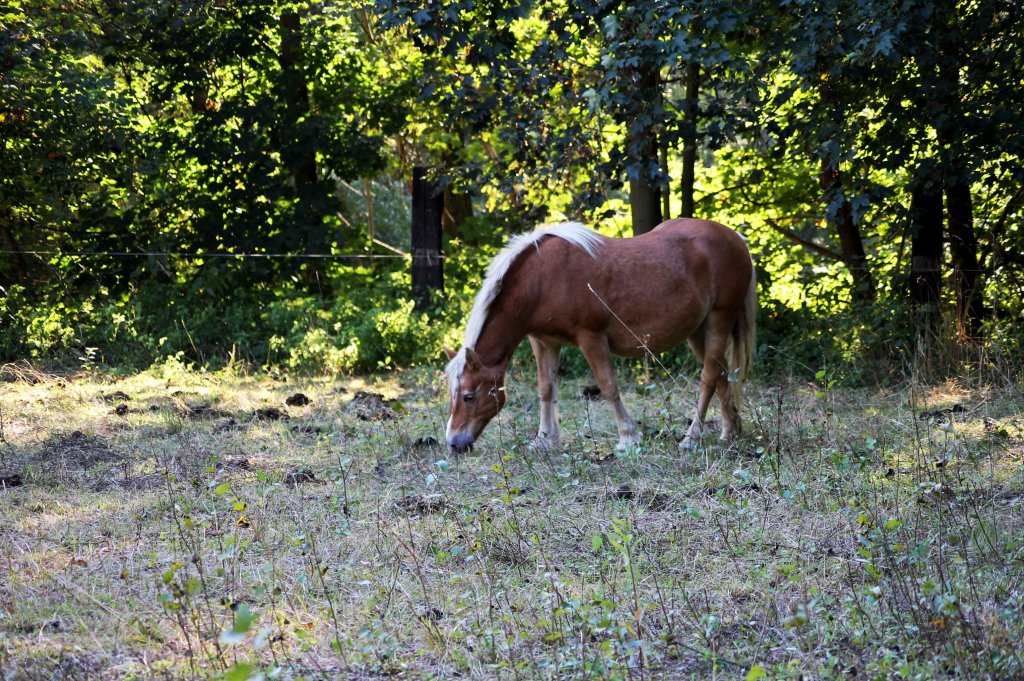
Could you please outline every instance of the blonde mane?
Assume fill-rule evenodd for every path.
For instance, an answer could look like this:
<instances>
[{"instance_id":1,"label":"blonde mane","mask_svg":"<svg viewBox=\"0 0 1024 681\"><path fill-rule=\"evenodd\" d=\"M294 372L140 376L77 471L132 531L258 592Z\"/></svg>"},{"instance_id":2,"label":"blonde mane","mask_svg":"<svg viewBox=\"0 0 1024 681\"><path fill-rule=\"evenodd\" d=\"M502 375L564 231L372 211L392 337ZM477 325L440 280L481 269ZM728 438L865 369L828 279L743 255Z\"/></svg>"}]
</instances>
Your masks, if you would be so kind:
<instances>
[{"instance_id":1,"label":"blonde mane","mask_svg":"<svg viewBox=\"0 0 1024 681\"><path fill-rule=\"evenodd\" d=\"M477 295L464 332L463 348L448 365L445 371L452 391L456 390L465 366L465 348L474 348L479 339L493 303L500 291L502 282L517 257L531 246L537 247L541 239L548 236L557 236L580 248L593 258L597 259L599 249L606 237L589 229L580 223L567 222L550 225L543 225L530 232L515 236L494 259L489 266L485 279Z\"/></svg>"}]
</instances>

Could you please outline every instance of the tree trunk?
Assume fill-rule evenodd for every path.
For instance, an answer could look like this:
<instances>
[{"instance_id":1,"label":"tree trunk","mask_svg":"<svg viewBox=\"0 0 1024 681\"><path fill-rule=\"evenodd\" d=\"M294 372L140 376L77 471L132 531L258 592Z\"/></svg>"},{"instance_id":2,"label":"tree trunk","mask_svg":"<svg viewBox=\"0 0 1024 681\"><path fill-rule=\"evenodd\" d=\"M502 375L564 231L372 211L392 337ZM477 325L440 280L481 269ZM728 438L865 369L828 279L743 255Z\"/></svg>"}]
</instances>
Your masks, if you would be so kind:
<instances>
[{"instance_id":1,"label":"tree trunk","mask_svg":"<svg viewBox=\"0 0 1024 681\"><path fill-rule=\"evenodd\" d=\"M925 323L924 330L935 330L939 320L939 306L941 290L941 265L943 249L943 236L942 193L941 185L933 172L925 172L914 181L910 208L911 260L909 290L910 302Z\"/></svg>"},{"instance_id":2,"label":"tree trunk","mask_svg":"<svg viewBox=\"0 0 1024 681\"><path fill-rule=\"evenodd\" d=\"M844 196L831 221L840 239L842 259L850 271L853 279L852 299L860 303L871 302L875 297L875 283L867 261L862 238L858 226L853 219L852 208L848 200ZM826 157L821 160L820 184L823 191L823 198L830 205L842 192L842 174L831 158Z\"/></svg>"},{"instance_id":3,"label":"tree trunk","mask_svg":"<svg viewBox=\"0 0 1024 681\"><path fill-rule=\"evenodd\" d=\"M4 241L8 248L12 253L14 264L13 275L6 272L7 268L4 268L0 273L9 283L19 283L25 281L28 276L28 264L15 237L10 224L10 212L5 209L0 209L0 232L4 236Z\"/></svg>"},{"instance_id":4,"label":"tree trunk","mask_svg":"<svg viewBox=\"0 0 1024 681\"><path fill-rule=\"evenodd\" d=\"M469 194L453 191L450 186L445 188L444 195L444 209L442 217L442 225L443 233L450 237L458 236L460 227L465 221L473 216L473 210L471 198Z\"/></svg>"},{"instance_id":5,"label":"tree trunk","mask_svg":"<svg viewBox=\"0 0 1024 681\"><path fill-rule=\"evenodd\" d=\"M680 217L694 217L695 205L694 201L695 173L697 150L697 120L700 70L697 62L693 62L688 66L686 80L686 96L684 104L684 124L686 128L682 152L681 199Z\"/></svg>"},{"instance_id":6,"label":"tree trunk","mask_svg":"<svg viewBox=\"0 0 1024 681\"><path fill-rule=\"evenodd\" d=\"M635 123L629 126L629 136L627 140L627 163L637 171L635 178L629 181L629 194L634 236L651 231L662 221L661 196L660 188L655 184L656 175L660 167L658 156L658 140L656 132L649 126L642 127ZM660 100L658 72L649 64L643 64L639 79L639 90L645 94L643 100L648 107L655 108Z\"/></svg>"},{"instance_id":7,"label":"tree trunk","mask_svg":"<svg viewBox=\"0 0 1024 681\"><path fill-rule=\"evenodd\" d=\"M300 130L300 119L310 111L307 80L301 67L301 50L302 42L300 14L293 12L283 12L280 18L280 33L281 41L280 62L282 69L282 82L285 110L285 119L281 136L283 144L282 155L292 175L294 186L298 188L304 185L316 183L317 171L315 156L315 147L311 139Z\"/></svg>"},{"instance_id":8,"label":"tree trunk","mask_svg":"<svg viewBox=\"0 0 1024 681\"><path fill-rule=\"evenodd\" d=\"M429 179L427 169L423 167L414 167L412 186L412 213L411 230L412 264L411 272L412 290L416 310L421 311L428 309L431 301L431 291L443 291L443 262L441 258L442 238L442 215L444 211L444 193L438 189L437 184Z\"/></svg>"},{"instance_id":9,"label":"tree trunk","mask_svg":"<svg viewBox=\"0 0 1024 681\"><path fill-rule=\"evenodd\" d=\"M957 306L957 330L960 340L978 337L982 330L982 323L988 314L983 301L984 283L978 257L979 243L974 231L972 198L965 169L959 168L946 178L945 187L948 233L954 273L954 290Z\"/></svg>"},{"instance_id":10,"label":"tree trunk","mask_svg":"<svg viewBox=\"0 0 1024 681\"><path fill-rule=\"evenodd\" d=\"M840 239L842 257L853 278L852 298L855 303L867 303L875 299L875 283L868 265L861 235L853 216L852 207L843 192L843 180L839 166L839 159L827 153L821 160L819 181L830 216L829 221L835 229ZM835 81L828 77L827 66L823 62L820 66L822 70L819 91L822 103L834 121L843 121L845 115L842 94ZM839 127L830 133L840 136L846 133Z\"/></svg>"},{"instance_id":11,"label":"tree trunk","mask_svg":"<svg viewBox=\"0 0 1024 681\"><path fill-rule=\"evenodd\" d=\"M663 135L658 138L659 150L659 165L660 171L664 177L669 177L669 153L667 139L667 135ZM661 206L662 220L669 220L671 217L671 192L669 188L661 192Z\"/></svg>"},{"instance_id":12,"label":"tree trunk","mask_svg":"<svg viewBox=\"0 0 1024 681\"><path fill-rule=\"evenodd\" d=\"M196 115L201 115L207 111L209 98L209 83L204 81L194 84L190 101L192 113Z\"/></svg>"},{"instance_id":13,"label":"tree trunk","mask_svg":"<svg viewBox=\"0 0 1024 681\"><path fill-rule=\"evenodd\" d=\"M660 200L660 191L647 182L639 180L631 180L629 194L634 236L648 232L654 229L662 220Z\"/></svg>"}]
</instances>

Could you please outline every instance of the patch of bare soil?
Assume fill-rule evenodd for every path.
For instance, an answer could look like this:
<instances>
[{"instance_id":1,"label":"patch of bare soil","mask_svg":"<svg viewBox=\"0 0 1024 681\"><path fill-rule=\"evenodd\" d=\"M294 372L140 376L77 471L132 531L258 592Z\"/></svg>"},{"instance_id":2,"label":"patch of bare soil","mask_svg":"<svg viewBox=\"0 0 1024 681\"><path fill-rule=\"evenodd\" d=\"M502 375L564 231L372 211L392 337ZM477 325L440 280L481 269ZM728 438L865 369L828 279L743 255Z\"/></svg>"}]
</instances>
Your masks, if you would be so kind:
<instances>
[{"instance_id":1,"label":"patch of bare soil","mask_svg":"<svg viewBox=\"0 0 1024 681\"><path fill-rule=\"evenodd\" d=\"M183 418L204 420L205 419L213 419L230 418L232 415L228 412L204 403L204 404L187 405L181 408L179 412Z\"/></svg>"},{"instance_id":2,"label":"patch of bare soil","mask_svg":"<svg viewBox=\"0 0 1024 681\"><path fill-rule=\"evenodd\" d=\"M76 430L69 433L54 433L34 451L30 452L26 463L29 467L30 475L23 480L24 484L48 480L63 485L95 488L99 485L105 487L109 484L101 481L123 476L122 470L127 459L112 443L102 436L89 434Z\"/></svg>"},{"instance_id":3,"label":"patch of bare soil","mask_svg":"<svg viewBox=\"0 0 1024 681\"><path fill-rule=\"evenodd\" d=\"M672 498L667 494L655 490L642 487L633 487L625 482L616 489L607 493L607 498L611 500L625 500L655 511L668 511L673 510Z\"/></svg>"},{"instance_id":4,"label":"patch of bare soil","mask_svg":"<svg viewBox=\"0 0 1024 681\"><path fill-rule=\"evenodd\" d=\"M353 413L361 420L373 421L384 420L394 420L397 416L397 412L381 394L362 391L358 391L345 408L348 412Z\"/></svg>"},{"instance_id":5,"label":"patch of bare soil","mask_svg":"<svg viewBox=\"0 0 1024 681\"><path fill-rule=\"evenodd\" d=\"M108 663L96 654L63 649L51 651L46 655L25 660L10 670L3 678L15 681L37 681L57 679L64 681L93 681L104 677L103 672ZM51 622L47 631L53 631Z\"/></svg>"},{"instance_id":6,"label":"patch of bare soil","mask_svg":"<svg viewBox=\"0 0 1024 681\"><path fill-rule=\"evenodd\" d=\"M12 473L14 474L0 475L0 490L21 486L23 484L22 475L19 473Z\"/></svg>"},{"instance_id":7,"label":"patch of bare soil","mask_svg":"<svg viewBox=\"0 0 1024 681\"><path fill-rule=\"evenodd\" d=\"M114 487L128 491L141 492L159 489L165 486L165 476L158 474L146 474L142 475L138 475L104 478L100 478L95 482L94 487L97 491L101 491L110 487Z\"/></svg>"},{"instance_id":8,"label":"patch of bare soil","mask_svg":"<svg viewBox=\"0 0 1024 681\"><path fill-rule=\"evenodd\" d=\"M395 503L396 509L405 513L418 515L443 511L446 507L446 500L442 494L421 494L417 495L407 495Z\"/></svg>"},{"instance_id":9,"label":"patch of bare soil","mask_svg":"<svg viewBox=\"0 0 1024 681\"><path fill-rule=\"evenodd\" d=\"M70 468L87 470L100 464L118 461L122 461L124 457L115 451L113 447L101 436L87 434L77 430L67 434L56 434L52 436L42 445L36 458L43 463L61 463Z\"/></svg>"},{"instance_id":10,"label":"patch of bare soil","mask_svg":"<svg viewBox=\"0 0 1024 681\"><path fill-rule=\"evenodd\" d=\"M324 484L326 481L317 478L315 472L309 468L304 466L295 469L289 472L285 476L285 483L294 485L305 483Z\"/></svg>"},{"instance_id":11,"label":"patch of bare soil","mask_svg":"<svg viewBox=\"0 0 1024 681\"><path fill-rule=\"evenodd\" d=\"M291 418L286 411L273 407L256 409L253 413L253 418L257 420L287 420Z\"/></svg>"}]
</instances>

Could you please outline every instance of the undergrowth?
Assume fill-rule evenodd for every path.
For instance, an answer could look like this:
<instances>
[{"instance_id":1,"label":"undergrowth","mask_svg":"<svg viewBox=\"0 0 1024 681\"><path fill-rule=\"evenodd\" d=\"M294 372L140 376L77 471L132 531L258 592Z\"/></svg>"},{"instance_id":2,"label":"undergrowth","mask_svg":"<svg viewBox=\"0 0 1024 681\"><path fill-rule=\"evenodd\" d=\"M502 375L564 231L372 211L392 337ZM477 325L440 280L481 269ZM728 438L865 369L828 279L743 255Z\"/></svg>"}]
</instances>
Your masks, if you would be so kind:
<instances>
[{"instance_id":1,"label":"undergrowth","mask_svg":"<svg viewBox=\"0 0 1024 681\"><path fill-rule=\"evenodd\" d=\"M690 375L638 370L623 378L625 399L647 436L640 450L616 456L614 421L606 404L584 398L586 381L566 379L560 387L564 445L558 452L535 452L525 447L537 425L531 364L517 361L508 382L509 402L472 454L454 456L442 447L447 408L437 371L405 371L368 379L251 375L237 369L206 373L172 361L131 377L112 377L95 370L54 377L25 364L5 367L0 386L0 665L4 679L247 678L321 679L386 675L414 678L1014 678L1024 674L1021 553L1024 549L1024 399L1015 385L903 382L893 388L843 389L843 377L822 369L813 381L780 378L747 386L745 436L731 449L710 440L694 454L677 451L696 393Z\"/></svg>"}]
</instances>

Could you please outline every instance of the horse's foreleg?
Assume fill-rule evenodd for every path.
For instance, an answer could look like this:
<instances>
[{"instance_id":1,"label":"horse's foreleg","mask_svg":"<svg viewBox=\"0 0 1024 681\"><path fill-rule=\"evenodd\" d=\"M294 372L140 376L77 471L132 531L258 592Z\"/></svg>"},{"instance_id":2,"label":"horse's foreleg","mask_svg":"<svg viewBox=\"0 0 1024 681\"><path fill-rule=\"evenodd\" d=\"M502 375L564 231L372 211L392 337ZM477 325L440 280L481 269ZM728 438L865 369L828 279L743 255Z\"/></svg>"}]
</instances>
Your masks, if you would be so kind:
<instances>
[{"instance_id":1,"label":"horse's foreleg","mask_svg":"<svg viewBox=\"0 0 1024 681\"><path fill-rule=\"evenodd\" d=\"M559 363L561 346L544 342L530 335L529 340L536 360L540 403L540 421L538 433L533 446L543 448L557 448L560 442L560 430L557 403L557 374Z\"/></svg>"},{"instance_id":2,"label":"horse's foreleg","mask_svg":"<svg viewBox=\"0 0 1024 681\"><path fill-rule=\"evenodd\" d=\"M622 451L640 443L641 435L622 402L612 364L612 357L607 338L602 335L589 335L578 338L578 343L599 385L603 396L612 405L617 423L619 439L617 449Z\"/></svg>"}]
</instances>

